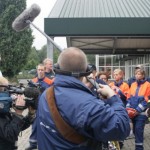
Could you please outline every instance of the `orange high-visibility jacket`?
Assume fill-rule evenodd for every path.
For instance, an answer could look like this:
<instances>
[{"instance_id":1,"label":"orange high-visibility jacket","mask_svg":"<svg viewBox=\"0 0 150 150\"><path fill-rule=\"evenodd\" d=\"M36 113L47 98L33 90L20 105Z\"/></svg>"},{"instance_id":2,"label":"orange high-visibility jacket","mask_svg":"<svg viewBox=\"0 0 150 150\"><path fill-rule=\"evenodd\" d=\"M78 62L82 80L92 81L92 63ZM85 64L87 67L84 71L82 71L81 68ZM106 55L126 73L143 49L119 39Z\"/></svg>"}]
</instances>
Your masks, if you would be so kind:
<instances>
[{"instance_id":1,"label":"orange high-visibility jacket","mask_svg":"<svg viewBox=\"0 0 150 150\"><path fill-rule=\"evenodd\" d=\"M126 98L126 101L130 96L130 92L128 84L126 82L122 82L119 86L116 87L119 87L120 90ZM116 82L112 82L108 85L111 87L116 86L115 83ZM121 96L120 93L117 93L117 94ZM116 92L116 91L115 90L115 92Z\"/></svg>"},{"instance_id":2,"label":"orange high-visibility jacket","mask_svg":"<svg viewBox=\"0 0 150 150\"><path fill-rule=\"evenodd\" d=\"M53 84L53 81L55 81L48 78L49 77L44 77L43 82L47 83L49 85ZM36 78L38 77L34 78L31 80L35 83L39 82L38 81L38 78Z\"/></svg>"},{"instance_id":3,"label":"orange high-visibility jacket","mask_svg":"<svg viewBox=\"0 0 150 150\"><path fill-rule=\"evenodd\" d=\"M145 111L145 110L147 107L147 101L149 100L150 92L150 83L148 81L144 81L142 82L138 82L140 83L136 82L132 83L130 89L130 99L129 97L128 102L126 106L127 107L128 107L136 109L139 113Z\"/></svg>"},{"instance_id":4,"label":"orange high-visibility jacket","mask_svg":"<svg viewBox=\"0 0 150 150\"><path fill-rule=\"evenodd\" d=\"M150 92L150 83L147 81L145 82L138 87L138 86L137 82L132 83L130 89L130 95L133 96L144 96L145 100L148 101L149 100ZM138 90L138 93L135 92ZM137 89L138 88L140 89Z\"/></svg>"}]
</instances>

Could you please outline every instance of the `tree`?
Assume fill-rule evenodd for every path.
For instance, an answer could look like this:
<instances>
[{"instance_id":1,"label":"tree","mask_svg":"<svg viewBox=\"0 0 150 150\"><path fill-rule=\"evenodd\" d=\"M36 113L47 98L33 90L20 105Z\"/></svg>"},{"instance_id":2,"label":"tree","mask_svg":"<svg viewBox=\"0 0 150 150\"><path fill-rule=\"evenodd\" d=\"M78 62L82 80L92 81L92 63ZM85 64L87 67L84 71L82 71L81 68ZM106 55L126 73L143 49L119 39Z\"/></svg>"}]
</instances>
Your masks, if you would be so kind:
<instances>
[{"instance_id":1,"label":"tree","mask_svg":"<svg viewBox=\"0 0 150 150\"><path fill-rule=\"evenodd\" d=\"M95 55L89 54L86 55L88 59L88 61L90 64L95 64Z\"/></svg>"},{"instance_id":2,"label":"tree","mask_svg":"<svg viewBox=\"0 0 150 150\"><path fill-rule=\"evenodd\" d=\"M54 52L53 63L57 63L58 55L59 57L60 51L57 49L55 49Z\"/></svg>"},{"instance_id":3,"label":"tree","mask_svg":"<svg viewBox=\"0 0 150 150\"><path fill-rule=\"evenodd\" d=\"M37 51L39 59L39 63L42 63L45 58L47 58L47 45L44 45L41 49ZM53 56L53 63L56 63L57 61L57 59L60 53L60 51L56 49L54 49Z\"/></svg>"},{"instance_id":4,"label":"tree","mask_svg":"<svg viewBox=\"0 0 150 150\"><path fill-rule=\"evenodd\" d=\"M12 23L17 16L26 8L26 0L0 0L0 31L1 33L0 38L1 36L0 43L0 59L1 57L0 64L1 68L0 69L3 73L4 76L11 77L15 76L19 71L23 68L27 61L28 55L31 49L31 47L33 40L32 33L30 28L26 29L25 30L21 32L17 32L12 29Z\"/></svg>"},{"instance_id":5,"label":"tree","mask_svg":"<svg viewBox=\"0 0 150 150\"><path fill-rule=\"evenodd\" d=\"M43 61L47 56L47 45L45 45L40 49L42 50L37 51L38 53L39 59L41 64ZM57 61L57 59L60 53L60 51L56 49L54 49L53 54L53 63L56 63Z\"/></svg>"},{"instance_id":6,"label":"tree","mask_svg":"<svg viewBox=\"0 0 150 150\"><path fill-rule=\"evenodd\" d=\"M38 51L37 51L39 59L39 63L43 63L43 61L47 56L47 46L45 45Z\"/></svg>"},{"instance_id":7,"label":"tree","mask_svg":"<svg viewBox=\"0 0 150 150\"><path fill-rule=\"evenodd\" d=\"M40 61L39 57L38 52L35 48L36 47L33 47L30 52L27 59L27 62L24 68L22 69L24 70L28 70L35 69L37 65L38 65Z\"/></svg>"}]
</instances>

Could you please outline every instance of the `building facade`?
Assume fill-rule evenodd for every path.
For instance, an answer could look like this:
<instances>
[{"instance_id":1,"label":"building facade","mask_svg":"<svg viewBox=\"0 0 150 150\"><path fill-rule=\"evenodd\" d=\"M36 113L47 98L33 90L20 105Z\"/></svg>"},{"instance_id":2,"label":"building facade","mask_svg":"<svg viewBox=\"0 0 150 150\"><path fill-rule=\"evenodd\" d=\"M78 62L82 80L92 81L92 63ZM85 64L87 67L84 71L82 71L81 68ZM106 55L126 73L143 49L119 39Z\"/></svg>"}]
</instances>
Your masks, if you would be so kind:
<instances>
[{"instance_id":1,"label":"building facade","mask_svg":"<svg viewBox=\"0 0 150 150\"><path fill-rule=\"evenodd\" d=\"M137 56L132 56L132 57L128 55L96 55L96 66L98 71L109 71L111 75L110 78L113 79L112 76L113 70L117 68L119 68L123 70L125 74L124 79L127 80L134 75L134 69L136 65L141 64L143 65L146 72L146 74L149 78L150 74L150 54L143 54L145 55Z\"/></svg>"}]
</instances>

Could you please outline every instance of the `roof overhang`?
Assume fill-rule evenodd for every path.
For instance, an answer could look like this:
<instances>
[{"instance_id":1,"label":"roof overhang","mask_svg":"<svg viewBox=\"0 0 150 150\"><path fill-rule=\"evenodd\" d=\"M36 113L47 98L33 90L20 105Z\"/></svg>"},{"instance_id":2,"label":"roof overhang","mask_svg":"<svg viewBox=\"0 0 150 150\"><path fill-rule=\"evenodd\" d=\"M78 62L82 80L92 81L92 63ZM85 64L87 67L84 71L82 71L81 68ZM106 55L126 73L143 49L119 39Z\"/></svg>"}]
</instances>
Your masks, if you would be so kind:
<instances>
[{"instance_id":1,"label":"roof overhang","mask_svg":"<svg viewBox=\"0 0 150 150\"><path fill-rule=\"evenodd\" d=\"M80 48L86 53L91 54L137 54L150 53L150 18L146 17L144 18L45 18L45 24L44 22L45 27L44 29L46 33L50 36L54 37L61 36L66 36L67 38L67 45L68 47L72 46Z\"/></svg>"}]
</instances>

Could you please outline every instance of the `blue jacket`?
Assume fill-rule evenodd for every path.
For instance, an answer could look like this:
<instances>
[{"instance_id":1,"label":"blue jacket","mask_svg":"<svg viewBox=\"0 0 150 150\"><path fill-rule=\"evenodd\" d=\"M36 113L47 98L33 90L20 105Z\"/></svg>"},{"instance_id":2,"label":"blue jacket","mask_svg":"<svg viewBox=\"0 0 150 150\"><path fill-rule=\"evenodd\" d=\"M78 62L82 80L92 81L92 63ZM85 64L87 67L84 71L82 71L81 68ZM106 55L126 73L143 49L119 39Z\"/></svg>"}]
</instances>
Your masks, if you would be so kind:
<instances>
[{"instance_id":1,"label":"blue jacket","mask_svg":"<svg viewBox=\"0 0 150 150\"><path fill-rule=\"evenodd\" d=\"M147 106L147 101L149 100L150 92L150 84L146 79L144 80L137 81L131 84L130 91L130 97L127 101L127 103L126 107L134 108L135 109L140 113L146 110Z\"/></svg>"},{"instance_id":2,"label":"blue jacket","mask_svg":"<svg viewBox=\"0 0 150 150\"><path fill-rule=\"evenodd\" d=\"M124 107L122 102L119 97L115 95L109 99L105 103L101 100L96 98L93 93L78 80L76 78L67 76L60 75L56 75L55 81L54 82L54 86L56 102L58 109L64 120L70 124L76 130L83 135L96 141L120 140L124 140L129 134L130 130L129 120L128 115ZM38 146L39 150L95 150L86 146L86 142L79 145L71 143L64 139L60 133L57 130L51 116L46 99L46 90L41 96L39 103L39 106L37 115L37 136Z\"/></svg>"}]
</instances>

